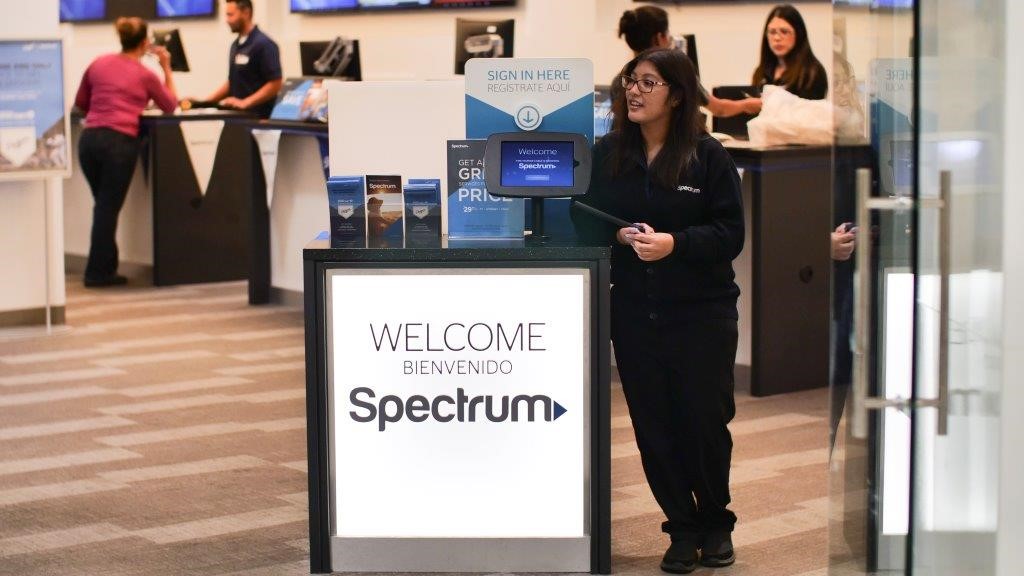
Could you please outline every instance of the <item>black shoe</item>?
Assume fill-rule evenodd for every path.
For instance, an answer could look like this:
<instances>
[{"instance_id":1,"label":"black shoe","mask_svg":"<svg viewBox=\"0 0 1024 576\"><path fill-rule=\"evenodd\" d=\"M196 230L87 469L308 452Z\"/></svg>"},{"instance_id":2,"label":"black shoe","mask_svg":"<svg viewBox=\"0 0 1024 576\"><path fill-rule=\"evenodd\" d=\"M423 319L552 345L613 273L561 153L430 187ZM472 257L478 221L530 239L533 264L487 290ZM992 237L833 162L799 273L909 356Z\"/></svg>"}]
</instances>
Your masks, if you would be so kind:
<instances>
[{"instance_id":1,"label":"black shoe","mask_svg":"<svg viewBox=\"0 0 1024 576\"><path fill-rule=\"evenodd\" d=\"M735 562L735 555L731 539L731 532L716 531L718 532L711 532L705 537L700 560L700 564L707 567L723 567L731 565Z\"/></svg>"},{"instance_id":2,"label":"black shoe","mask_svg":"<svg viewBox=\"0 0 1024 576\"><path fill-rule=\"evenodd\" d=\"M84 286L89 287L101 287L123 285L127 283L127 279L125 276L116 274L108 276L96 278L84 277Z\"/></svg>"},{"instance_id":3,"label":"black shoe","mask_svg":"<svg viewBox=\"0 0 1024 576\"><path fill-rule=\"evenodd\" d=\"M660 565L661 570L669 573L680 574L687 574L694 571L697 568L698 560L697 548L695 542L686 540L679 540L672 543L666 552Z\"/></svg>"}]
</instances>

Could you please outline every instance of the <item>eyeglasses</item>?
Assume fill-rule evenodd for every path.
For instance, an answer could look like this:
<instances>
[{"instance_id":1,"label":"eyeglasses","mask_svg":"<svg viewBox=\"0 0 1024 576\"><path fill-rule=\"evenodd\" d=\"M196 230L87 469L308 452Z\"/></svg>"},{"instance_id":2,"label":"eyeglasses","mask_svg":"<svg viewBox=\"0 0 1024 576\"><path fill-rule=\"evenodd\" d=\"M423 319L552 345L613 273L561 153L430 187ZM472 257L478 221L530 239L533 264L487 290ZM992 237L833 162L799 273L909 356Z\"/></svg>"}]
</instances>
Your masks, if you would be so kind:
<instances>
[{"instance_id":1,"label":"eyeglasses","mask_svg":"<svg viewBox=\"0 0 1024 576\"><path fill-rule=\"evenodd\" d=\"M794 30L789 28L768 28L764 31L766 36L775 36L788 37L794 35Z\"/></svg>"},{"instance_id":2,"label":"eyeglasses","mask_svg":"<svg viewBox=\"0 0 1024 576\"><path fill-rule=\"evenodd\" d=\"M627 90L631 89L635 84L641 93L650 93L654 90L655 86L670 86L671 84L664 82L647 79L637 79L627 75L621 75L619 76L622 87Z\"/></svg>"}]
</instances>

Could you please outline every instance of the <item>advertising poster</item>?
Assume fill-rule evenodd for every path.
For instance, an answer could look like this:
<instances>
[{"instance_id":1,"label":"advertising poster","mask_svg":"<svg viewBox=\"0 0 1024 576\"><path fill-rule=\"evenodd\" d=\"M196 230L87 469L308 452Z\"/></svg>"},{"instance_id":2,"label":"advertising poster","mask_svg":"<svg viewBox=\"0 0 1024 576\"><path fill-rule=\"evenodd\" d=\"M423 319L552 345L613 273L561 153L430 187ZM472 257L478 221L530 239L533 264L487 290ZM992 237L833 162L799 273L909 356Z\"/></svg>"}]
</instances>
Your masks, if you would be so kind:
<instances>
[{"instance_id":1,"label":"advertising poster","mask_svg":"<svg viewBox=\"0 0 1024 576\"><path fill-rule=\"evenodd\" d=\"M484 174L484 160L485 140L451 140L447 142L448 179L448 233L450 238L509 238L522 239L524 228L524 201L520 199L493 197L487 191Z\"/></svg>"},{"instance_id":2,"label":"advertising poster","mask_svg":"<svg viewBox=\"0 0 1024 576\"><path fill-rule=\"evenodd\" d=\"M26 177L37 175L65 175L69 168L62 65L62 46L59 40L41 41L0 41L0 179L5 176Z\"/></svg>"},{"instance_id":3,"label":"advertising poster","mask_svg":"<svg viewBox=\"0 0 1024 576\"><path fill-rule=\"evenodd\" d=\"M357 538L570 538L586 535L585 391L589 376L588 276L586 270L561 268L508 270L391 268L370 270L334 270L328 278L330 381L333 460L339 468L334 477L335 536Z\"/></svg>"}]
</instances>

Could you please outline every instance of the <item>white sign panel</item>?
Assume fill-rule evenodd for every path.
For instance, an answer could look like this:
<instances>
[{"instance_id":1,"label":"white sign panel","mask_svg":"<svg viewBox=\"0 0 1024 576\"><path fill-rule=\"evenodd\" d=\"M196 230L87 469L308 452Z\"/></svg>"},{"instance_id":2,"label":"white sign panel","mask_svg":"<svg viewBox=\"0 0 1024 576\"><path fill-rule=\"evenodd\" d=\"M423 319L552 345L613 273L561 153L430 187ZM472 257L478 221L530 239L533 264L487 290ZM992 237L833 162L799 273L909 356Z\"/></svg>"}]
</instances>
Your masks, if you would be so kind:
<instances>
[{"instance_id":1,"label":"white sign panel","mask_svg":"<svg viewBox=\"0 0 1024 576\"><path fill-rule=\"evenodd\" d=\"M588 277L584 269L519 269L333 270L328 277L334 495L336 537L451 538L579 537L585 535L585 392L589 379Z\"/></svg>"},{"instance_id":2,"label":"white sign panel","mask_svg":"<svg viewBox=\"0 0 1024 576\"><path fill-rule=\"evenodd\" d=\"M260 157L265 179L267 208L271 208L275 186L279 147L282 131L280 130L252 130L252 136L256 142L260 153Z\"/></svg>"},{"instance_id":3,"label":"white sign panel","mask_svg":"<svg viewBox=\"0 0 1024 576\"><path fill-rule=\"evenodd\" d=\"M224 125L224 120L208 120L204 121L193 121L180 123L185 144L201 194L205 196L211 178L220 138Z\"/></svg>"}]
</instances>

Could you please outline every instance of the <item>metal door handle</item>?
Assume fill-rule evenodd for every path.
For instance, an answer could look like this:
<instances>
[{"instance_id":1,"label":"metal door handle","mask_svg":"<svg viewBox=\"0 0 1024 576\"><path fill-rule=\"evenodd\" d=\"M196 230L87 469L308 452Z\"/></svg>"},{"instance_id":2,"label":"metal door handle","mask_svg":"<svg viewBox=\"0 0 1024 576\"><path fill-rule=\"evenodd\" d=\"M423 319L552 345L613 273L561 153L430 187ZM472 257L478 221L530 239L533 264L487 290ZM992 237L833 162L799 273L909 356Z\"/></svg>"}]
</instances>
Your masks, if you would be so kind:
<instances>
[{"instance_id":1,"label":"metal door handle","mask_svg":"<svg viewBox=\"0 0 1024 576\"><path fill-rule=\"evenodd\" d=\"M938 377L938 386L937 407L938 411L937 434L943 436L947 434L949 409L949 384L948 359L949 337L949 285L951 252L950 248L951 226L951 202L952 174L950 170L940 171L939 241L939 271L940 279Z\"/></svg>"},{"instance_id":2,"label":"metal door handle","mask_svg":"<svg viewBox=\"0 0 1024 576\"><path fill-rule=\"evenodd\" d=\"M939 362L938 372L939 388L937 399L916 401L899 397L891 399L880 397L869 397L867 391L870 378L870 352L872 344L870 322L872 312L871 291L873 287L872 240L870 233L870 210L895 210L913 208L916 202L911 198L871 198L871 170L864 168L856 170L857 212L857 223L866 233L857 243L855 259L858 279L854 295L854 334L851 433L854 438L863 439L867 437L867 411L873 409L935 406L939 409L938 435L946 435L948 424L949 390L948 385L948 331L949 327L948 288L950 265L950 237L951 217L948 208L951 196L951 173L947 171L940 172L940 197L938 201L923 199L917 204L921 207L934 207L940 210L940 244L939 248L940 298Z\"/></svg>"}]
</instances>

